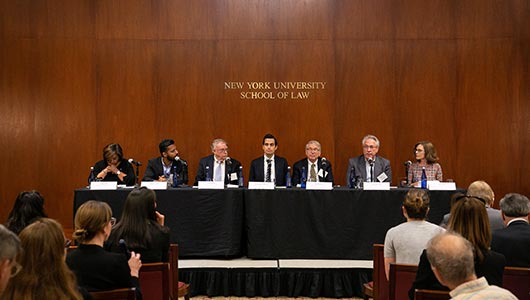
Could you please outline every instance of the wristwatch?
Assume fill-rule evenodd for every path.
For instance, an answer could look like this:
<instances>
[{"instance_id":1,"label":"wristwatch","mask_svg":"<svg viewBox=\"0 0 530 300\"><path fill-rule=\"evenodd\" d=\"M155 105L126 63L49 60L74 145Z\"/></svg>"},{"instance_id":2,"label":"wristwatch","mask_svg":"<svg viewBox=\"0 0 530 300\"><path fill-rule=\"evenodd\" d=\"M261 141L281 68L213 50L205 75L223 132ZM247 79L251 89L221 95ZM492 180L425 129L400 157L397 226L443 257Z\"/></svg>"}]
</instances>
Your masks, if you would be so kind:
<instances>
[{"instance_id":1,"label":"wristwatch","mask_svg":"<svg viewBox=\"0 0 530 300\"><path fill-rule=\"evenodd\" d=\"M121 174L121 171L118 170L116 174L119 175Z\"/></svg>"}]
</instances>

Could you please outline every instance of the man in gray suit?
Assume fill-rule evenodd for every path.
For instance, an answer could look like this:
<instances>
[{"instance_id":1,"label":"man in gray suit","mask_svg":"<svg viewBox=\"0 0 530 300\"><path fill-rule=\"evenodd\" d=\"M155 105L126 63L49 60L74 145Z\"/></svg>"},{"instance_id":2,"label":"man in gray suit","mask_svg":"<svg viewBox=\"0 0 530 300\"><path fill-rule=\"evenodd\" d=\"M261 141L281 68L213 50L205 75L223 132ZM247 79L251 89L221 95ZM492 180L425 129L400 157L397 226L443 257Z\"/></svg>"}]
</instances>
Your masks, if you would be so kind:
<instances>
[{"instance_id":1,"label":"man in gray suit","mask_svg":"<svg viewBox=\"0 0 530 300\"><path fill-rule=\"evenodd\" d=\"M350 178L357 178L365 182L392 182L392 172L390 162L386 159L377 155L380 145L380 143L377 137L373 135L366 135L362 140L363 154L357 157L350 158L347 172L346 181L349 186Z\"/></svg>"}]
</instances>

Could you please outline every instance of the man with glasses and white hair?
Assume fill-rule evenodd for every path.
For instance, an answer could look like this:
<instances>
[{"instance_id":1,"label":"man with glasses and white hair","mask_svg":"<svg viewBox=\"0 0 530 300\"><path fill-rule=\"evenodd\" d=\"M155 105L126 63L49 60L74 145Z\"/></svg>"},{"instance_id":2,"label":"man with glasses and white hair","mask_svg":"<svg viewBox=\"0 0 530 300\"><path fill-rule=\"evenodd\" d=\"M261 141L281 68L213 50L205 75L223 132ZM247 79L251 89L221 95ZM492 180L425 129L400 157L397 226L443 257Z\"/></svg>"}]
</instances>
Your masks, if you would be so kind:
<instances>
[{"instance_id":1,"label":"man with glasses and white hair","mask_svg":"<svg viewBox=\"0 0 530 300\"><path fill-rule=\"evenodd\" d=\"M199 181L222 181L225 185L228 184L238 185L239 171L241 164L238 160L228 157L228 145L226 141L222 139L214 139L211 145L211 150L213 154L203 158L200 160L195 182L197 186Z\"/></svg>"},{"instance_id":2,"label":"man with glasses and white hair","mask_svg":"<svg viewBox=\"0 0 530 300\"><path fill-rule=\"evenodd\" d=\"M350 157L346 179L347 184L349 185L351 178L358 178L364 182L392 182L392 173L390 161L377 155L380 145L379 139L373 135L366 135L362 140L363 154L357 157L351 158Z\"/></svg>"},{"instance_id":3,"label":"man with glasses and white hair","mask_svg":"<svg viewBox=\"0 0 530 300\"><path fill-rule=\"evenodd\" d=\"M293 165L293 173L292 182L294 186L301 183L305 174L305 179L310 182L333 182L332 166L330 162L323 157L320 157L321 153L321 144L315 140L310 140L305 147L306 158L300 160Z\"/></svg>"},{"instance_id":4,"label":"man with glasses and white hair","mask_svg":"<svg viewBox=\"0 0 530 300\"><path fill-rule=\"evenodd\" d=\"M21 267L15 260L17 255L21 250L20 241L18 237L4 226L0 224L0 295L1 295L8 283L10 278L16 275L20 271Z\"/></svg>"}]
</instances>

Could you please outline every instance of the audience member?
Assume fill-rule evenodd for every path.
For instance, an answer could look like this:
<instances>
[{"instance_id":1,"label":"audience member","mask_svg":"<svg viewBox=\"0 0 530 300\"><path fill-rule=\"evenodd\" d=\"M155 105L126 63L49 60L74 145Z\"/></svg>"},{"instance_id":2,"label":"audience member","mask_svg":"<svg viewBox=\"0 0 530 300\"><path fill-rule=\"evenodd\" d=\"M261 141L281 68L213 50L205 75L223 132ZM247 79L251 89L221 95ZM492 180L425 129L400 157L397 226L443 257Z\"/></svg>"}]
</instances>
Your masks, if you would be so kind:
<instances>
[{"instance_id":1,"label":"audience member","mask_svg":"<svg viewBox=\"0 0 530 300\"><path fill-rule=\"evenodd\" d=\"M529 222L530 202L526 196L514 193L506 195L500 202L502 217L507 227L493 231L491 249L504 255L506 258L508 267L509 266L530 268L530 226Z\"/></svg>"},{"instance_id":2,"label":"audience member","mask_svg":"<svg viewBox=\"0 0 530 300\"><path fill-rule=\"evenodd\" d=\"M456 233L448 232L434 237L429 243L426 251L432 270L439 282L446 286L451 290L450 295L453 299L517 299L511 292L494 285L489 285L487 280L483 277L477 278L474 268L474 260L473 245L467 240Z\"/></svg>"},{"instance_id":3,"label":"audience member","mask_svg":"<svg viewBox=\"0 0 530 300\"><path fill-rule=\"evenodd\" d=\"M16 260L17 256L21 251L20 241L16 234L7 229L6 227L0 224L0 294L1 296L6 287L11 277L15 276L19 272L21 268L20 264Z\"/></svg>"},{"instance_id":4,"label":"audience member","mask_svg":"<svg viewBox=\"0 0 530 300\"><path fill-rule=\"evenodd\" d=\"M57 221L47 218L41 218L29 225L20 232L20 239L23 250L19 254L17 259L22 267L19 273L10 280L2 296L2 299L55 299L62 300L83 299L78 289L77 283L74 274L68 267L65 262L66 246L69 245L69 240L65 239L62 227Z\"/></svg>"},{"instance_id":5,"label":"audience member","mask_svg":"<svg viewBox=\"0 0 530 300\"><path fill-rule=\"evenodd\" d=\"M103 152L103 160L97 162L94 166L94 173L96 176L97 180L108 181L115 181L119 184L126 184L127 186L131 186L135 185L136 179L133 166L124 158L122 147L118 144L113 143L104 147Z\"/></svg>"},{"instance_id":6,"label":"audience member","mask_svg":"<svg viewBox=\"0 0 530 300\"><path fill-rule=\"evenodd\" d=\"M478 199L485 203L485 205L490 225L491 231L504 228L504 224L502 219L500 210L495 209L492 207L495 199L493 191L489 184L484 181L480 180L481 181L475 181L470 184L467 190L467 195ZM444 216L440 226L446 227L450 216L450 213Z\"/></svg>"},{"instance_id":7,"label":"audience member","mask_svg":"<svg viewBox=\"0 0 530 300\"><path fill-rule=\"evenodd\" d=\"M426 221L429 208L430 199L427 190L421 189L412 189L408 191L403 202L402 212L407 221L399 225L388 230L385 238L384 247L384 260L386 276L389 277L389 269L391 263L408 264L418 265L420 256L426 246L428 241L434 236L445 231L442 227Z\"/></svg>"},{"instance_id":8,"label":"audience member","mask_svg":"<svg viewBox=\"0 0 530 300\"><path fill-rule=\"evenodd\" d=\"M416 143L414 147L414 153L416 162L412 163L408 169L407 182L412 186L419 187L421 182L423 168L425 168L426 177L428 181L436 180L441 181L443 180L442 166L438 162L439 158L437 156L436 150L434 146L431 142L427 141L421 141Z\"/></svg>"},{"instance_id":9,"label":"audience member","mask_svg":"<svg viewBox=\"0 0 530 300\"><path fill-rule=\"evenodd\" d=\"M213 154L203 158L200 160L196 177L195 184L193 185L197 185L199 181L220 181L225 183L223 184L232 184L237 185L239 177L239 170L241 163L235 159L228 157L228 145L224 139L214 139L211 145L211 149Z\"/></svg>"},{"instance_id":10,"label":"audience member","mask_svg":"<svg viewBox=\"0 0 530 300\"><path fill-rule=\"evenodd\" d=\"M16 234L18 234L27 226L37 219L42 218L47 216L44 211L44 199L42 195L37 191L25 191L18 194L13 207L9 215L8 219L6 223L6 227Z\"/></svg>"},{"instance_id":11,"label":"audience member","mask_svg":"<svg viewBox=\"0 0 530 300\"><path fill-rule=\"evenodd\" d=\"M144 187L140 187L133 190L128 194L120 220L113 228L109 239L106 248L113 252L122 252L123 249L119 242L122 238L125 241L128 248L140 254L143 263L164 262L168 262L169 240L170 236L168 228L164 226L164 215L160 214L156 209L156 196L155 192Z\"/></svg>"},{"instance_id":12,"label":"audience member","mask_svg":"<svg viewBox=\"0 0 530 300\"><path fill-rule=\"evenodd\" d=\"M275 151L278 149L278 143L276 138L271 134L266 134L263 138L262 147L265 155L255 159L251 162L249 181L270 182L274 182L278 186L286 186L286 175L288 171L288 164L285 158L275 155Z\"/></svg>"},{"instance_id":13,"label":"audience member","mask_svg":"<svg viewBox=\"0 0 530 300\"><path fill-rule=\"evenodd\" d=\"M392 171L390 161L382 157L377 155L380 147L380 141L375 135L366 135L362 140L362 144L363 154L357 157L351 158L349 160L348 169L346 177L346 182L349 183L351 178L360 178L361 181L366 182L392 182Z\"/></svg>"},{"instance_id":14,"label":"audience member","mask_svg":"<svg viewBox=\"0 0 530 300\"><path fill-rule=\"evenodd\" d=\"M485 207L483 202L474 197L464 196L460 200L458 198L451 209L451 218L449 219L448 230L458 233L471 242L474 248L475 266L476 275L480 277L484 276L490 284L502 286L503 273L506 261L503 255L493 251L489 250L491 242L491 232ZM421 256L415 280L409 292L410 299L414 299L414 289L448 290L447 288L439 283L434 274L428 261L425 250Z\"/></svg>"},{"instance_id":15,"label":"audience member","mask_svg":"<svg viewBox=\"0 0 530 300\"><path fill-rule=\"evenodd\" d=\"M294 185L301 184L302 180L304 179L311 182L333 182L332 166L331 163L324 158L320 157L321 153L321 144L315 140L311 140L305 145L306 158L297 161L293 166L293 171L292 184Z\"/></svg>"},{"instance_id":16,"label":"audience member","mask_svg":"<svg viewBox=\"0 0 530 300\"><path fill-rule=\"evenodd\" d=\"M137 296L141 297L139 290L139 270L141 266L140 255L132 252L129 260L127 262L127 255L120 253L114 253L104 250L103 245L108 238L115 221L111 216L112 212L110 207L107 203L91 200L81 205L76 212L74 221L75 229L73 235L74 239L80 243L77 249L68 253L66 261L71 270L76 274L79 285L89 291L100 291L120 288L137 287Z\"/></svg>"},{"instance_id":17,"label":"audience member","mask_svg":"<svg viewBox=\"0 0 530 300\"><path fill-rule=\"evenodd\" d=\"M149 159L143 179L143 181L168 181L173 173L176 172L178 179L178 185L188 185L188 166L187 162L179 157L179 153L173 139L164 139L159 145L160 157Z\"/></svg>"}]
</instances>

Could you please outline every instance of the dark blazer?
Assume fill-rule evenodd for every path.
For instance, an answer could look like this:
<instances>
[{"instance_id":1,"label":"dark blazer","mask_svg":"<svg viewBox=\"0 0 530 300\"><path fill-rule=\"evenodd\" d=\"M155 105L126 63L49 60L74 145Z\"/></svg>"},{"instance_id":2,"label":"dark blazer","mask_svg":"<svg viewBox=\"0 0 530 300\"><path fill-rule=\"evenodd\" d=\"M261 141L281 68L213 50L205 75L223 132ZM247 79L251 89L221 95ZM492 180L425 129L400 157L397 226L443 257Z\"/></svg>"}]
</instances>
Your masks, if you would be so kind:
<instances>
[{"instance_id":1,"label":"dark blazer","mask_svg":"<svg viewBox=\"0 0 530 300\"><path fill-rule=\"evenodd\" d=\"M139 278L130 276L130 269L128 264L127 257L123 254L113 253L106 251L101 247L97 245L92 245L80 244L77 249L67 254L66 262L69 267L75 274L79 285L89 291L100 291L121 288L135 287L139 289Z\"/></svg>"},{"instance_id":2,"label":"dark blazer","mask_svg":"<svg viewBox=\"0 0 530 300\"><path fill-rule=\"evenodd\" d=\"M277 186L285 186L286 175L288 168L288 164L286 159L282 157L275 155L274 160L275 170L274 168L275 176L275 182ZM256 181L263 182L265 179L265 172L264 168L265 160L264 156L254 159L251 163L249 177L248 181Z\"/></svg>"},{"instance_id":3,"label":"dark blazer","mask_svg":"<svg viewBox=\"0 0 530 300\"><path fill-rule=\"evenodd\" d=\"M128 175L124 177L124 181L119 180L118 175L109 172L102 181L116 181L120 184L125 184L128 186L133 186L136 182L136 178L133 167L126 159L122 159L120 163L117 168L123 173ZM97 162L94 166L94 176L96 176L104 169L108 166L107 162L104 160L102 160Z\"/></svg>"},{"instance_id":4,"label":"dark blazer","mask_svg":"<svg viewBox=\"0 0 530 300\"><path fill-rule=\"evenodd\" d=\"M309 176L309 170L307 170L308 163L307 157L296 162L293 166L293 172L292 181L293 187L301 183L302 172L302 168L305 167L306 169L306 178L310 177ZM323 166L322 162L322 158L319 157L317 160L317 174L322 168L322 175L326 176L318 176L320 182L333 182L332 166L330 162L326 160L326 162Z\"/></svg>"},{"instance_id":5,"label":"dark blazer","mask_svg":"<svg viewBox=\"0 0 530 300\"><path fill-rule=\"evenodd\" d=\"M153 158L149 160L142 181L154 181L158 180L159 176L164 176L164 171L162 161L162 157L156 157L158 158ZM176 170L179 175L182 184L187 185L188 183L188 165L186 161L182 159L177 160L172 162L172 167L176 167Z\"/></svg>"},{"instance_id":6,"label":"dark blazer","mask_svg":"<svg viewBox=\"0 0 530 300\"><path fill-rule=\"evenodd\" d=\"M475 261L475 272L478 278L485 277L490 285L494 285L502 287L503 281L503 274L506 263L505 257L503 255L493 251L488 251L482 263ZM448 288L440 284L433 272L427 257L426 250L424 250L421 255L415 280L412 285L408 293L411 300L414 299L414 293L415 289L445 290L449 290Z\"/></svg>"},{"instance_id":7,"label":"dark blazer","mask_svg":"<svg viewBox=\"0 0 530 300\"><path fill-rule=\"evenodd\" d=\"M530 224L522 220L516 220L509 224L509 226L503 229L493 230L492 237L491 249L502 254L506 257L507 266L522 267L530 268Z\"/></svg>"},{"instance_id":8,"label":"dark blazer","mask_svg":"<svg viewBox=\"0 0 530 300\"><path fill-rule=\"evenodd\" d=\"M366 170L365 159L363 155L349 159L349 162L346 177L346 182L347 186L349 185L350 175L353 166L355 172L354 176L360 176L364 183L367 179L367 174ZM384 172L387 176L386 182L392 182L392 172L391 168L390 161L380 156L376 156L376 159L374 165L374 175L375 181L377 181L377 177Z\"/></svg>"},{"instance_id":9,"label":"dark blazer","mask_svg":"<svg viewBox=\"0 0 530 300\"><path fill-rule=\"evenodd\" d=\"M142 263L169 262L169 255L170 237L169 228L160 226L153 221L149 221L149 225L148 230L151 240L147 247L140 248L132 246L126 236L117 236L117 231L113 229L109 238L105 246L106 250L117 253L123 253L123 251L119 244L119 239L124 239L126 242L129 249L130 250L141 254L141 259Z\"/></svg>"},{"instance_id":10,"label":"dark blazer","mask_svg":"<svg viewBox=\"0 0 530 300\"><path fill-rule=\"evenodd\" d=\"M198 185L198 181L206 181L206 166L209 166L210 177L213 178L214 156L213 154L203 158L200 160L194 185ZM231 157L231 164L226 163L225 168L225 184L233 184L238 185L238 180L228 181L229 174L234 173L239 174L239 169L241 163L235 159Z\"/></svg>"}]
</instances>

